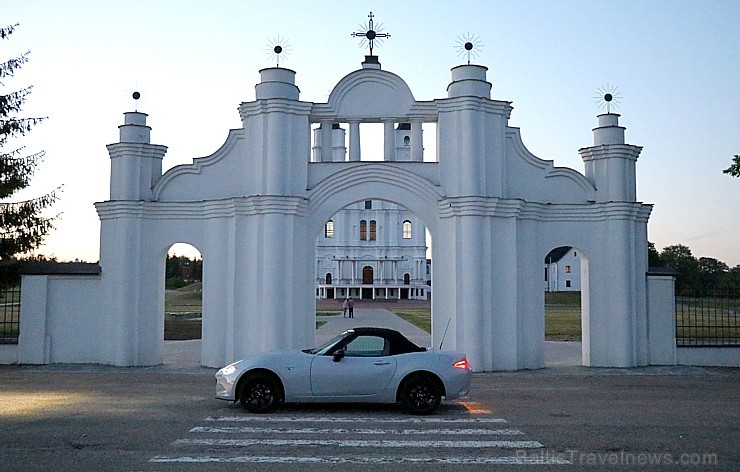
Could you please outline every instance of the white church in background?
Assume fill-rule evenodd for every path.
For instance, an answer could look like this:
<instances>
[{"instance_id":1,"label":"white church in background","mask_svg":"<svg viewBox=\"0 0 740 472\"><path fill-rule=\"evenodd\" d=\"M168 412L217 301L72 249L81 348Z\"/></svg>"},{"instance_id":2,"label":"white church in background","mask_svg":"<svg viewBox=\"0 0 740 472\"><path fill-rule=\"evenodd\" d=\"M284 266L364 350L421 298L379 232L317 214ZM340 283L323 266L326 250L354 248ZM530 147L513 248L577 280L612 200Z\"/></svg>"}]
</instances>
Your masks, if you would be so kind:
<instances>
[{"instance_id":1,"label":"white church in background","mask_svg":"<svg viewBox=\"0 0 740 472\"><path fill-rule=\"evenodd\" d=\"M430 269L426 257L426 247L425 228L415 215L401 206L381 200L367 200L352 205L338 212L325 224L324 231L317 238L316 248L317 276L317 299L342 299L350 297L358 299L382 299L386 300L405 299L427 300L429 292Z\"/></svg>"}]
</instances>

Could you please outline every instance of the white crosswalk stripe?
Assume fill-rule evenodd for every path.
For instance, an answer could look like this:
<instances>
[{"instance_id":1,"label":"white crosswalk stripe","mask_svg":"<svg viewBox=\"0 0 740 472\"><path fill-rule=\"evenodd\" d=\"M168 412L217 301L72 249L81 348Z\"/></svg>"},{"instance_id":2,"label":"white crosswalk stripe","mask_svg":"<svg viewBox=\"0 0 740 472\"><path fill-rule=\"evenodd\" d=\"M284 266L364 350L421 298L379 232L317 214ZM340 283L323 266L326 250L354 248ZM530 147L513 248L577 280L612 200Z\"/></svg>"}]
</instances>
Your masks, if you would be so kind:
<instances>
[{"instance_id":1,"label":"white crosswalk stripe","mask_svg":"<svg viewBox=\"0 0 740 472\"><path fill-rule=\"evenodd\" d=\"M468 465L505 464L569 464L563 457L545 452L543 443L529 439L515 440L527 434L516 428L498 428L493 425L506 424L505 419L469 413L429 417L387 416L381 415L377 417L347 416L249 415L210 416L189 431L190 435L176 440L172 443L175 454L153 457L149 462L155 464L259 463L288 464L441 464Z\"/></svg>"},{"instance_id":2,"label":"white crosswalk stripe","mask_svg":"<svg viewBox=\"0 0 740 472\"><path fill-rule=\"evenodd\" d=\"M494 430L488 429L381 429L359 428L350 429L342 428L273 428L239 427L194 427L189 431L193 433L260 434L332 434L339 435L343 434L360 435L454 435L524 435L522 431L515 429L498 429Z\"/></svg>"}]
</instances>

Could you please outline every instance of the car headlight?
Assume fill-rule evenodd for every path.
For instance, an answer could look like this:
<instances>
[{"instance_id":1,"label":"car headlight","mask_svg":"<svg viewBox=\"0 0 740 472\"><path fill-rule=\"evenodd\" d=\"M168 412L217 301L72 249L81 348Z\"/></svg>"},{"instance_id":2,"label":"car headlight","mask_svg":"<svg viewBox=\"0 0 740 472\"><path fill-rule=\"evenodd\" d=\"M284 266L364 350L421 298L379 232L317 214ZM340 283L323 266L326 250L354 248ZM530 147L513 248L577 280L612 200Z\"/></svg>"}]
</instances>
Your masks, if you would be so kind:
<instances>
[{"instance_id":1,"label":"car headlight","mask_svg":"<svg viewBox=\"0 0 740 472\"><path fill-rule=\"evenodd\" d=\"M232 374L236 371L236 365L232 364L220 369L217 373L217 375L228 376Z\"/></svg>"}]
</instances>

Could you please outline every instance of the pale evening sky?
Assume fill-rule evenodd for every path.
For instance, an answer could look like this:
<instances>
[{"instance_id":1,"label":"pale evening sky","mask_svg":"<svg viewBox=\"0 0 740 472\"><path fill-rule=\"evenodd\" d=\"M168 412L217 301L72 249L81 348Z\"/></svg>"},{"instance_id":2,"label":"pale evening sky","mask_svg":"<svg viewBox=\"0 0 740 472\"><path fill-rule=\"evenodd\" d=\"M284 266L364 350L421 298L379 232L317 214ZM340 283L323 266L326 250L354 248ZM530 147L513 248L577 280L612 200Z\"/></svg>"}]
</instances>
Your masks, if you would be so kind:
<instances>
[{"instance_id":1,"label":"pale evening sky","mask_svg":"<svg viewBox=\"0 0 740 472\"><path fill-rule=\"evenodd\" d=\"M63 192L53 211L61 214L57 228L37 254L55 255L61 260L99 260L99 221L92 203L108 199L110 163L105 145L117 141L124 111L134 111L133 91L142 92L137 109L148 114L153 143L168 146L164 169L213 153L224 141L229 129L240 127L237 105L252 100L260 69L276 65L266 54L270 43L284 37L289 53L279 64L297 71L296 81L304 101L325 102L331 89L342 77L359 68L366 52L350 34L366 22L369 10L391 37L375 50L384 68L404 78L418 101L445 97L451 68L464 62L456 47L461 36L476 35L483 45L473 63L487 66L494 99L514 102L510 125L520 127L524 143L535 156L584 172L578 149L592 144L592 129L601 110L595 98L600 87L614 86L621 96L618 110L628 143L645 147L637 163L638 200L655 206L648 225L649 239L659 248L678 243L690 246L694 255L718 258L732 267L740 263L740 180L721 174L740 150L740 1L484 1L262 2L229 0L199 1L60 1L0 0L2 26L21 23L10 39L0 42L0 61L31 49L30 61L3 87L3 94L30 84L35 86L23 114L50 117L21 142L29 153L44 149L47 154L24 197L36 196L63 184Z\"/></svg>"}]
</instances>

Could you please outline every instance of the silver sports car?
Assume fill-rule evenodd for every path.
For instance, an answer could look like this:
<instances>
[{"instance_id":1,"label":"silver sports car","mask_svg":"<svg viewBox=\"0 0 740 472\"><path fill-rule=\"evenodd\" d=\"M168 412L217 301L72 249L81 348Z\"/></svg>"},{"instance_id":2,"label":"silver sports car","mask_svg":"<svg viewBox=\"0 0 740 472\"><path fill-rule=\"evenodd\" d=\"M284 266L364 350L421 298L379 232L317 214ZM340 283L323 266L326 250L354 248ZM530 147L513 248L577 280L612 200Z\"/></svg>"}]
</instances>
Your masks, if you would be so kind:
<instances>
[{"instance_id":1,"label":"silver sports car","mask_svg":"<svg viewBox=\"0 0 740 472\"><path fill-rule=\"evenodd\" d=\"M472 376L470 365L463 353L445 351L417 346L397 331L381 328L354 328L339 335L316 349L275 351L253 356L226 366L216 373L216 398L231 401L240 401L243 407L252 412L261 413L272 411L282 402L331 402L400 403L411 414L430 414L437 408L442 398L453 399L466 395L469 391Z\"/></svg>"}]
</instances>

